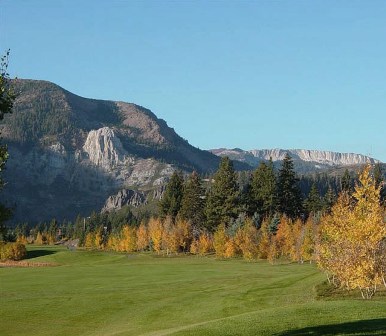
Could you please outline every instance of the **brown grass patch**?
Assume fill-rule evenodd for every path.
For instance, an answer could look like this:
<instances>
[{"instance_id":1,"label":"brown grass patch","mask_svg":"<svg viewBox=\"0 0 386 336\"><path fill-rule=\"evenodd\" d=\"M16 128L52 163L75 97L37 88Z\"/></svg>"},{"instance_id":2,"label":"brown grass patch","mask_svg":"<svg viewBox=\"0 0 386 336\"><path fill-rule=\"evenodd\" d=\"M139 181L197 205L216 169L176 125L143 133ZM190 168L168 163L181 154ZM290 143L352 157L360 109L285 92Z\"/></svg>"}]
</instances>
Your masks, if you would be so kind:
<instances>
[{"instance_id":1,"label":"brown grass patch","mask_svg":"<svg viewBox=\"0 0 386 336\"><path fill-rule=\"evenodd\" d=\"M26 261L20 260L22 261L16 261L8 260L6 261L1 261L0 263L0 267L50 267L57 266L60 264L45 262L32 262Z\"/></svg>"}]
</instances>

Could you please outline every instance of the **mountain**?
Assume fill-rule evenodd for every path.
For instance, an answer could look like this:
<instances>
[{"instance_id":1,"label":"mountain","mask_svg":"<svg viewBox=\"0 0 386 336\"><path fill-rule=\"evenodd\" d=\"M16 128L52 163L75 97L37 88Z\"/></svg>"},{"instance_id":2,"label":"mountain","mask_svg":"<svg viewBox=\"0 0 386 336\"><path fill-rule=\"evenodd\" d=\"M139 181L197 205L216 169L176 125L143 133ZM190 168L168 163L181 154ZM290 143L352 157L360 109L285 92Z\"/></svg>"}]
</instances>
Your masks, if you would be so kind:
<instances>
[{"instance_id":1,"label":"mountain","mask_svg":"<svg viewBox=\"0 0 386 336\"><path fill-rule=\"evenodd\" d=\"M337 167L358 165L362 165L368 162L373 163L379 162L379 161L370 157L359 154L347 153L340 153L328 151L309 150L299 149L291 149L287 150L283 149L258 149L246 151L238 148L230 149L220 148L222 149L213 149L209 151L218 156L227 156L231 159L246 163L253 167L257 167L261 161L268 161L271 157L273 162L280 163L288 152L294 162L294 166L298 173L305 173L318 171L322 171Z\"/></svg>"},{"instance_id":2,"label":"mountain","mask_svg":"<svg viewBox=\"0 0 386 336\"><path fill-rule=\"evenodd\" d=\"M30 221L47 220L54 217L72 219L79 213L86 214L94 210L100 210L109 196L118 194L120 190L138 189L151 194L165 182L175 169L181 169L185 171L213 172L218 168L219 158L211 153L193 147L162 120L146 108L130 103L82 98L48 81L26 80L14 80L13 85L18 95L14 106L13 113L5 117L0 126L3 140L8 146L10 156L3 176L7 183L0 195L0 201L15 208L14 221Z\"/></svg>"}]
</instances>

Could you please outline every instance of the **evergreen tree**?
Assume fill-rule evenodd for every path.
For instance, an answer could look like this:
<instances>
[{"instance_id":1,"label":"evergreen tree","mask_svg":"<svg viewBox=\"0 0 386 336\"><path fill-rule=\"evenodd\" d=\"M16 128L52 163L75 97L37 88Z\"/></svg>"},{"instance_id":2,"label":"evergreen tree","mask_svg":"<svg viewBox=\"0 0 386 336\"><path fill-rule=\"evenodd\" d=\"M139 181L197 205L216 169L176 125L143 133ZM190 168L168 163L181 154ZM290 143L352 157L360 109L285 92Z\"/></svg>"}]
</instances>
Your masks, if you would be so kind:
<instances>
[{"instance_id":1,"label":"evergreen tree","mask_svg":"<svg viewBox=\"0 0 386 336\"><path fill-rule=\"evenodd\" d=\"M239 210L239 197L240 195L235 172L232 163L228 157L223 157L220 162L219 168L214 177L214 182L208 196L206 207L206 212L207 220L206 225L208 229L214 231L219 224L223 223L227 226L231 220L237 217Z\"/></svg>"},{"instance_id":2,"label":"evergreen tree","mask_svg":"<svg viewBox=\"0 0 386 336\"><path fill-rule=\"evenodd\" d=\"M251 186L251 192L252 198L255 208L255 212L257 212L261 217L272 216L276 209L277 203L277 183L272 160L270 160L268 164L262 162L253 174Z\"/></svg>"},{"instance_id":3,"label":"evergreen tree","mask_svg":"<svg viewBox=\"0 0 386 336\"><path fill-rule=\"evenodd\" d=\"M341 190L345 192L350 193L352 192L352 180L350 175L348 169L346 169L341 179Z\"/></svg>"},{"instance_id":4,"label":"evergreen tree","mask_svg":"<svg viewBox=\"0 0 386 336\"><path fill-rule=\"evenodd\" d=\"M5 114L12 112L13 104L16 97L10 85L10 80L9 75L7 72L8 63L9 49L5 55L6 56L1 57L0 62L0 121L3 120ZM1 204L0 205L0 241L5 240L7 235L7 230L4 222L11 218L12 213L10 209ZM0 145L0 173L5 169L5 165L8 158L8 150L6 145ZM0 190L4 185L3 180L0 175Z\"/></svg>"},{"instance_id":5,"label":"evergreen tree","mask_svg":"<svg viewBox=\"0 0 386 336\"><path fill-rule=\"evenodd\" d=\"M374 176L374 180L377 188L382 184L383 180L382 167L380 163L376 163L374 167L374 171L373 172Z\"/></svg>"},{"instance_id":6,"label":"evergreen tree","mask_svg":"<svg viewBox=\"0 0 386 336\"><path fill-rule=\"evenodd\" d=\"M181 203L183 195L183 186L184 180L181 172L175 171L171 177L167 185L166 189L162 198L159 204L159 212L161 217L164 218L167 216L169 216L174 220L181 208Z\"/></svg>"},{"instance_id":7,"label":"evergreen tree","mask_svg":"<svg viewBox=\"0 0 386 336\"><path fill-rule=\"evenodd\" d=\"M336 201L336 195L331 187L330 185L323 199L323 210L327 212L330 212L332 208Z\"/></svg>"},{"instance_id":8,"label":"evergreen tree","mask_svg":"<svg viewBox=\"0 0 386 336\"><path fill-rule=\"evenodd\" d=\"M386 188L383 174L383 170L381 165L380 163L376 163L374 167L374 173L373 171L376 187L381 187L380 194L380 200L382 204L386 198Z\"/></svg>"},{"instance_id":9,"label":"evergreen tree","mask_svg":"<svg viewBox=\"0 0 386 336\"><path fill-rule=\"evenodd\" d=\"M276 212L272 218L269 223L267 227L268 231L271 235L275 235L278 229L278 226L280 222L280 217Z\"/></svg>"},{"instance_id":10,"label":"evergreen tree","mask_svg":"<svg viewBox=\"0 0 386 336\"><path fill-rule=\"evenodd\" d=\"M189 177L185 184L184 183L183 195L181 203L181 207L180 214L183 219L189 220L192 225L196 228L198 228L204 225L205 217L204 211L205 207L205 191L202 185L201 179L199 175L194 171Z\"/></svg>"},{"instance_id":11,"label":"evergreen tree","mask_svg":"<svg viewBox=\"0 0 386 336\"><path fill-rule=\"evenodd\" d=\"M300 190L298 184L298 179L295 173L292 160L288 153L287 153L283 161L281 169L279 170L278 181L278 210L282 213L293 219L300 216L302 212L302 199Z\"/></svg>"},{"instance_id":12,"label":"evergreen tree","mask_svg":"<svg viewBox=\"0 0 386 336\"><path fill-rule=\"evenodd\" d=\"M312 186L308 196L304 203L305 205L305 209L308 213L312 213L315 214L322 210L323 208L323 203L315 182L314 182Z\"/></svg>"}]
</instances>

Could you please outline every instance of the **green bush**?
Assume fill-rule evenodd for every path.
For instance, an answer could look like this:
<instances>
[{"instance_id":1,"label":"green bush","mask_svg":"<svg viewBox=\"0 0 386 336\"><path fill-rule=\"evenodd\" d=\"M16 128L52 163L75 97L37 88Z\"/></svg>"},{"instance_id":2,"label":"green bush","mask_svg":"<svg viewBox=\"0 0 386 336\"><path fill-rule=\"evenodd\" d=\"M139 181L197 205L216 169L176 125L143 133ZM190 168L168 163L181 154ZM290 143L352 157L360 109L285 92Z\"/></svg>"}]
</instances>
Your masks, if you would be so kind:
<instances>
[{"instance_id":1,"label":"green bush","mask_svg":"<svg viewBox=\"0 0 386 336\"><path fill-rule=\"evenodd\" d=\"M21 243L17 242L15 243L0 243L0 260L19 260L25 257L26 253L27 253L25 245Z\"/></svg>"}]
</instances>

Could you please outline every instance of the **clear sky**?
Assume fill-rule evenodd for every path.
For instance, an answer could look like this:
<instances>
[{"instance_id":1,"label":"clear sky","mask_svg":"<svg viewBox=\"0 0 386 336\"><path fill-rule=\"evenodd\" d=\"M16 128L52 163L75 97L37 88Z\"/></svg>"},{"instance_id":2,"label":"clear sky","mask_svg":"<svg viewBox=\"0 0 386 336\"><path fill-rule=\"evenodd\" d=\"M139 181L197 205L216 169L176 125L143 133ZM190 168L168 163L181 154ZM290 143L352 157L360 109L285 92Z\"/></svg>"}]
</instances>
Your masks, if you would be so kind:
<instances>
[{"instance_id":1,"label":"clear sky","mask_svg":"<svg viewBox=\"0 0 386 336\"><path fill-rule=\"evenodd\" d=\"M149 108L192 144L202 149L223 147L249 149L278 148L302 148L367 154L386 162L386 1L324 0L262 1L194 1L42 0L0 0L0 52L11 48L10 73L12 77L50 80L76 94L86 97L132 102Z\"/></svg>"}]
</instances>

